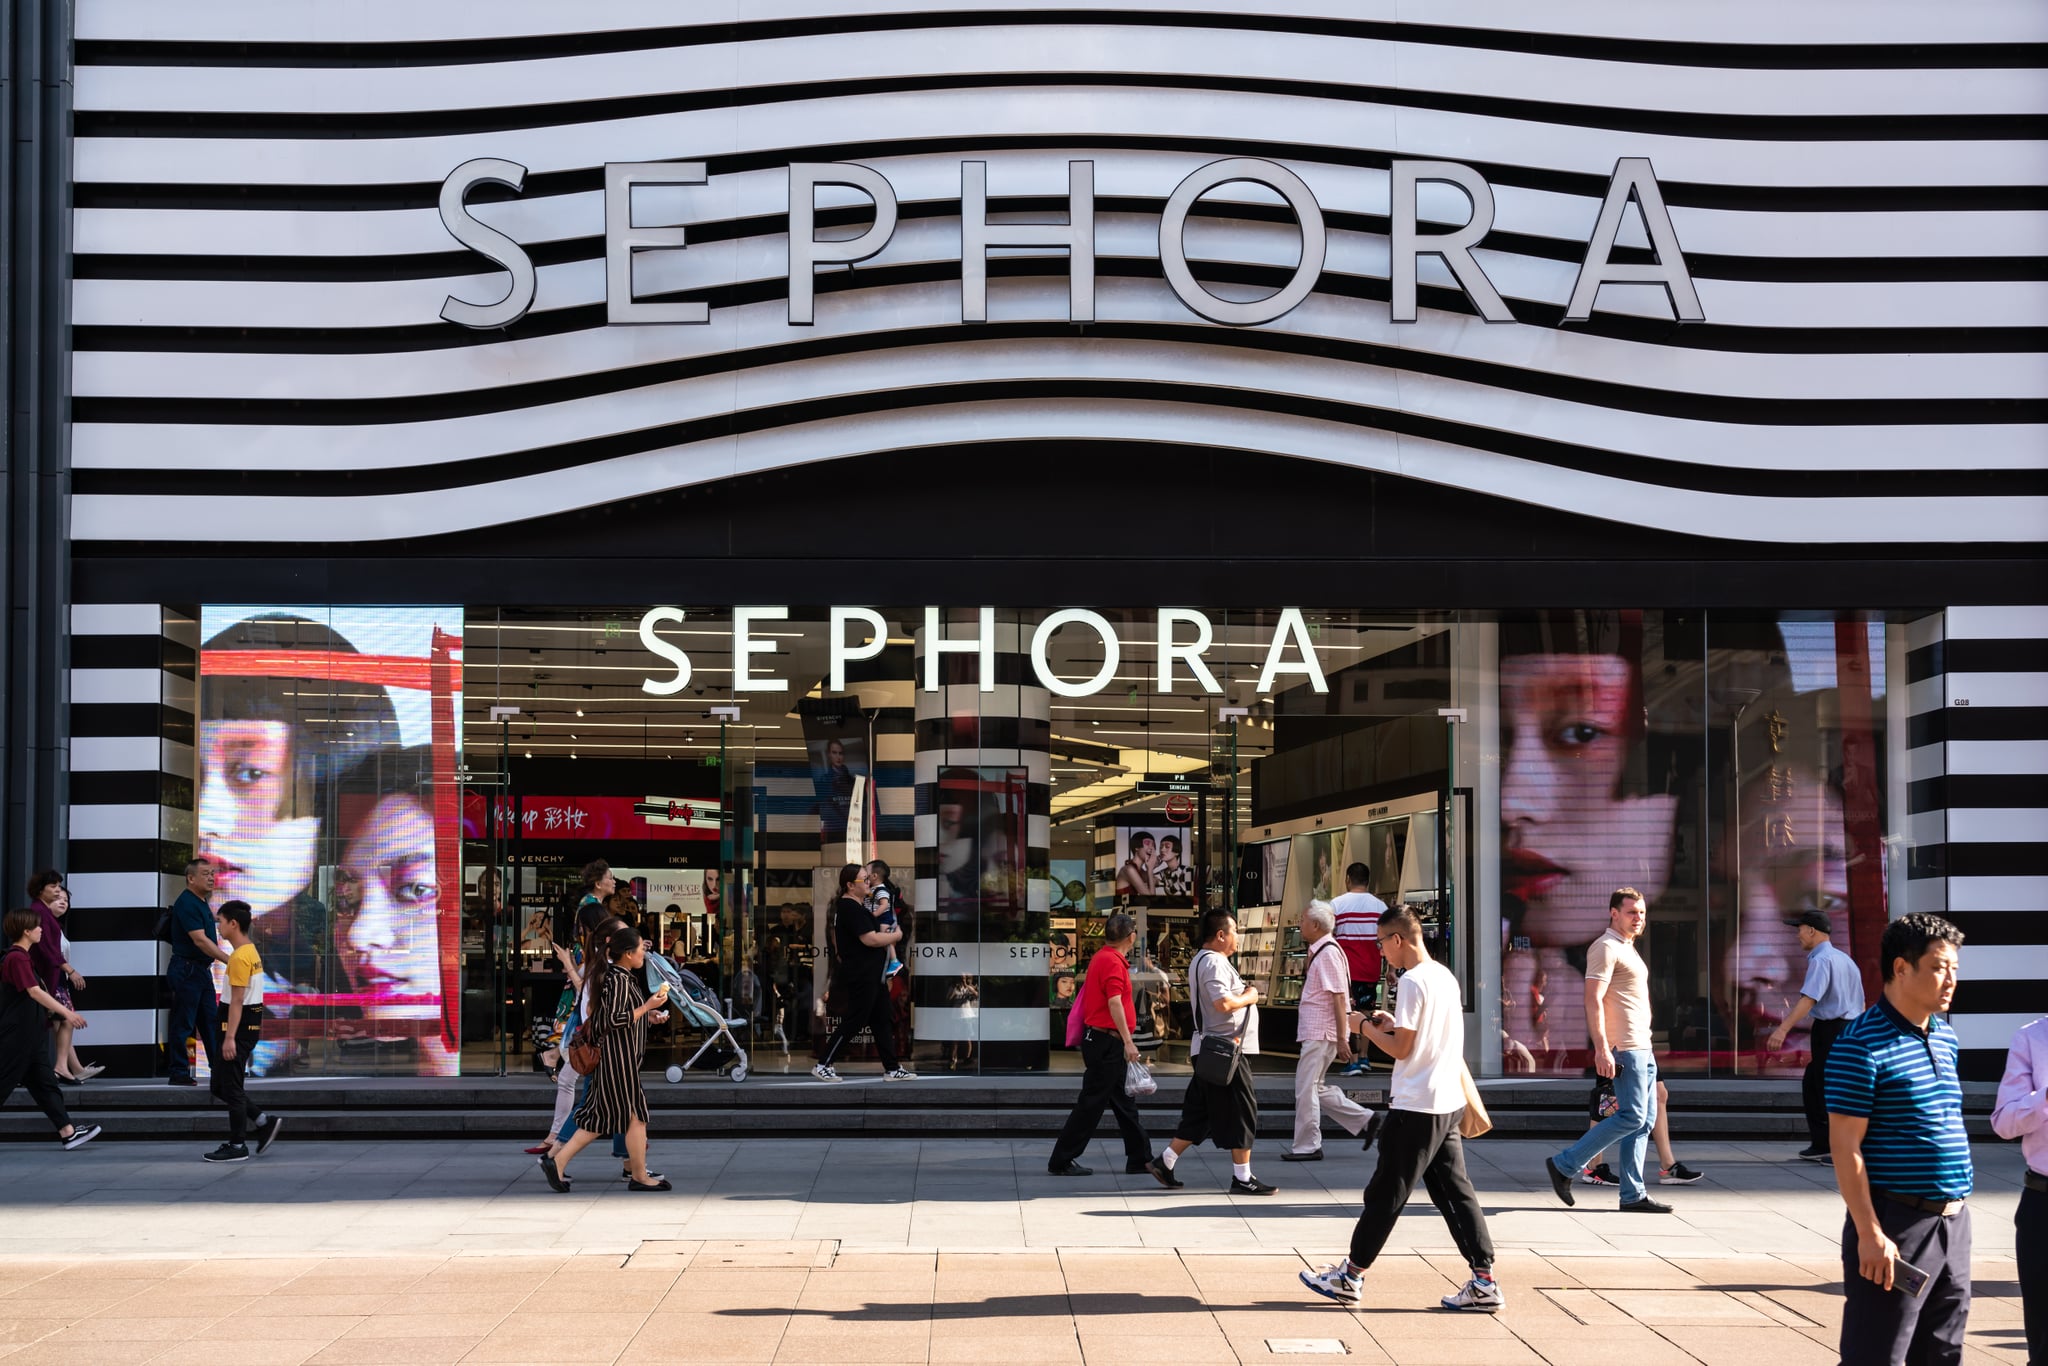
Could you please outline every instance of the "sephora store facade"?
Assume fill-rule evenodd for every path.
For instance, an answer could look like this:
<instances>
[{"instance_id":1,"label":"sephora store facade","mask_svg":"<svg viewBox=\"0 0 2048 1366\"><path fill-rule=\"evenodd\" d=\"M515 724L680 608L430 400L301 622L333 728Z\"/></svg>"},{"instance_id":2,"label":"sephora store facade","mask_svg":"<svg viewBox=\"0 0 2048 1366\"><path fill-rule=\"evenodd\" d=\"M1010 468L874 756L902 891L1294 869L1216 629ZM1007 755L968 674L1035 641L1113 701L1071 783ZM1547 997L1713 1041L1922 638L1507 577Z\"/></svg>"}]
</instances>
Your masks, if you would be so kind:
<instances>
[{"instance_id":1,"label":"sephora store facade","mask_svg":"<svg viewBox=\"0 0 2048 1366\"><path fill-rule=\"evenodd\" d=\"M1991 1076L2048 968L2048 443L2044 438L2043 20L2036 6L1858 12L1859 47L1821 10L1611 11L1602 31L1530 30L1524 8L1472 0L1415 25L1281 5L1137 5L1111 13L776 0L695 27L649 5L291 8L18 5L9 172L9 349L6 879L63 868L88 1058L145 1077L164 1067L155 920L195 851L253 908L280 1021L258 1067L273 1074L468 1074L535 1067L563 989L552 950L589 859L608 859L645 933L731 1007L754 1069L801 1070L829 1018L827 917L842 864L884 858L905 902L895 1041L920 1071L1011 1072L1066 1067L1065 1019L1113 909L1141 912L1142 1025L1172 1066L1190 1027L1183 975L1203 909L1234 908L1277 1054L1302 971L1297 915L1363 864L1378 896L1416 904L1463 987L1476 1071L1578 1075L1587 1060L1579 974L1617 886L1647 894L1656 1045L1675 1074L1791 1075L1806 1043L1766 1048L1803 975L1790 914L1820 908L1875 985L1877 937L1891 915L1936 909L1968 933L1954 1018L1972 1075ZM656 1046L685 1062L702 1040L682 1029Z\"/></svg>"}]
</instances>

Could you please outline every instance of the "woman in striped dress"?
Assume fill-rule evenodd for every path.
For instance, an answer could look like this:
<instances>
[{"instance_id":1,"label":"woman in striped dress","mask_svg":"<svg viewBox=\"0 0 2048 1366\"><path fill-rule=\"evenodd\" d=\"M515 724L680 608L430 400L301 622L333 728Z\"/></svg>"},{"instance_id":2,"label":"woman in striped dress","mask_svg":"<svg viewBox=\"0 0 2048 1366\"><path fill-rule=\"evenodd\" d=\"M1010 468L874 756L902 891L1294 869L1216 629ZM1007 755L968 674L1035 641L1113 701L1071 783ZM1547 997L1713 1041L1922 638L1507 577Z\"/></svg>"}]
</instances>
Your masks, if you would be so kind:
<instances>
[{"instance_id":1,"label":"woman in striped dress","mask_svg":"<svg viewBox=\"0 0 2048 1366\"><path fill-rule=\"evenodd\" d=\"M666 1191L672 1184L646 1169L648 1105L638 1077L650 1016L656 1024L666 1019L667 984L650 996L644 986L645 945L638 931L624 925L611 932L606 946L610 967L586 974L584 1017L598 1028L600 1060L577 1118L578 1128L558 1153L542 1157L539 1165L553 1189L565 1193L572 1187L563 1172L577 1152L604 1133L625 1133L629 1167L629 1190Z\"/></svg>"}]
</instances>

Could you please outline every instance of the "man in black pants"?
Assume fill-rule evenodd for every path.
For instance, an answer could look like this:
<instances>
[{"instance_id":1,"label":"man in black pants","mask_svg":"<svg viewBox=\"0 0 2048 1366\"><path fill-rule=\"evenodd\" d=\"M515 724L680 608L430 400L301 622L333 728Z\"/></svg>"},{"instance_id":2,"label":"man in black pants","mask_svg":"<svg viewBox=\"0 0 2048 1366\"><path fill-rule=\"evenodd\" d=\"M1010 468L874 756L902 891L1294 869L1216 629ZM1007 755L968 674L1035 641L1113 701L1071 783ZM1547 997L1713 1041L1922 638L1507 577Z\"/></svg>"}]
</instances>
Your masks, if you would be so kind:
<instances>
[{"instance_id":1,"label":"man in black pants","mask_svg":"<svg viewBox=\"0 0 2048 1366\"><path fill-rule=\"evenodd\" d=\"M1455 1294L1440 1298L1444 1309L1499 1312L1505 1300L1492 1274L1494 1251L1482 1209L1465 1168L1459 1126L1464 1110L1462 1005L1455 977L1427 954L1418 917L1405 903L1381 916L1377 939L1384 958L1401 973L1393 1016L1379 1011L1371 1022L1359 1019L1362 1034L1395 1059L1390 1092L1390 1111L1379 1135L1377 1168L1364 1194L1364 1208L1353 1232L1349 1257L1317 1273L1301 1272L1299 1277L1310 1290L1343 1304L1356 1306L1362 1298L1362 1274L1380 1254L1418 1180L1422 1181L1471 1269L1471 1279Z\"/></svg>"},{"instance_id":2,"label":"man in black pants","mask_svg":"<svg viewBox=\"0 0 2048 1366\"><path fill-rule=\"evenodd\" d=\"M1923 1363L1927 1366L1959 1366L1971 1298L1971 1213L1967 1203L1975 1181L1969 1142L1963 1123L1958 1038L1943 1017L1952 1002L1963 934L1944 918L1915 912L1888 923L1879 945L1885 985L1879 1001L1844 1030L1830 1054L1826 1087L1834 1168L1847 1211L1843 1235L1844 1297L1839 1356L1844 1363ZM1927 1274L1923 1284L1905 1267Z\"/></svg>"},{"instance_id":3,"label":"man in black pants","mask_svg":"<svg viewBox=\"0 0 2048 1366\"><path fill-rule=\"evenodd\" d=\"M1831 921L1823 912L1808 910L1785 923L1796 928L1800 945L1808 954L1808 967L1799 999L1768 1039L1769 1052L1780 1051L1790 1030L1811 1013L1809 1061L1802 1078L1802 1096L1809 1134L1809 1146L1798 1154L1801 1158L1824 1163L1831 1162L1824 1088L1827 1058L1834 1044L1849 1022L1864 1012L1864 998L1861 971L1854 960L1831 944Z\"/></svg>"},{"instance_id":4,"label":"man in black pants","mask_svg":"<svg viewBox=\"0 0 2048 1366\"><path fill-rule=\"evenodd\" d=\"M893 1006L884 978L889 948L904 938L902 928L884 928L864 903L872 890L871 875L859 864L846 864L841 872L831 929L836 959L833 969L832 992L843 1000L840 1022L812 1070L812 1076L825 1081L842 1080L832 1064L847 1041L863 1028L870 1028L887 1080L915 1080L915 1075L901 1066L895 1052Z\"/></svg>"},{"instance_id":5,"label":"man in black pants","mask_svg":"<svg viewBox=\"0 0 2048 1366\"><path fill-rule=\"evenodd\" d=\"M1126 1174L1146 1174L1153 1155L1133 1097L1125 1090L1126 1068L1142 1059L1132 1036L1133 995L1127 957L1137 942L1135 917L1119 911L1106 918L1103 944L1088 961L1082 994L1074 1008L1082 1012L1084 1027L1080 1048L1085 1067L1080 1095L1063 1128L1047 1166L1055 1176L1085 1176L1093 1173L1075 1160L1085 1152L1106 1107L1113 1108L1126 1152Z\"/></svg>"}]
</instances>

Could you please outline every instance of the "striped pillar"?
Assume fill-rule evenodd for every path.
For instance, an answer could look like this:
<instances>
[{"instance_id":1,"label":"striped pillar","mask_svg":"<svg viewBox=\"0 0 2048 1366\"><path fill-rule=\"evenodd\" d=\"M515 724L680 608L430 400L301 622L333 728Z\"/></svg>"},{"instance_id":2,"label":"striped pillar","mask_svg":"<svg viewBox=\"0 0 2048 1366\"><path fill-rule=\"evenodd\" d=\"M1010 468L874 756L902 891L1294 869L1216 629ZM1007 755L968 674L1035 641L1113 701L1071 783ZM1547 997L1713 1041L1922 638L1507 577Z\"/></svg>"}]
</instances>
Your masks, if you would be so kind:
<instances>
[{"instance_id":1,"label":"striped pillar","mask_svg":"<svg viewBox=\"0 0 2048 1366\"><path fill-rule=\"evenodd\" d=\"M165 950L154 937L159 912L184 888L182 870L193 848L198 631L197 611L149 604L79 604L72 607L71 760L68 879L73 905L64 922L73 964L90 984L74 1001L90 1025L77 1039L82 1058L107 1067L109 1076L159 1076L160 986Z\"/></svg>"},{"instance_id":2,"label":"striped pillar","mask_svg":"<svg viewBox=\"0 0 2048 1366\"><path fill-rule=\"evenodd\" d=\"M2048 732L2048 607L1954 607L1906 626L1906 822L1909 839L1905 910L1942 913L1965 932L1960 978L1950 1018L1962 1044L1962 1075L1973 1080L1997 1080L2013 1030L2041 1013L2043 980L2048 980Z\"/></svg>"},{"instance_id":3,"label":"striped pillar","mask_svg":"<svg viewBox=\"0 0 2048 1366\"><path fill-rule=\"evenodd\" d=\"M924 622L915 633L917 680L915 712L915 843L913 1037L921 1060L971 1057L975 1068L991 1071L1037 1071L1049 1065L1048 955L1050 888L1050 692L1035 680L1027 656L1030 626L1012 613L996 613L992 627L972 608L945 610L939 633L945 641L979 640L990 630L992 689L982 689L982 654L938 651ZM974 838L981 815L975 791L1000 803L1011 789L1023 798L1023 905L977 876L986 839ZM975 995L963 993L970 977Z\"/></svg>"}]
</instances>

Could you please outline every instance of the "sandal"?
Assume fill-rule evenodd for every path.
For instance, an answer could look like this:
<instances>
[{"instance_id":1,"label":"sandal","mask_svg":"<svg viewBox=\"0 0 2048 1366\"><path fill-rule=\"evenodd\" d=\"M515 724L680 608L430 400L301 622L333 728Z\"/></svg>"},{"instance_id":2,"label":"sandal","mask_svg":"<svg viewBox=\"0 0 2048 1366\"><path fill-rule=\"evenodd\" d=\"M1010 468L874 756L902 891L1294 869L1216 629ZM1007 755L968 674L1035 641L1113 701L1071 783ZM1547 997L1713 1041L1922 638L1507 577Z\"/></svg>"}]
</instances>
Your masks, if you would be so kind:
<instances>
[{"instance_id":1,"label":"sandal","mask_svg":"<svg viewBox=\"0 0 2048 1366\"><path fill-rule=\"evenodd\" d=\"M632 1191L647 1191L656 1192L673 1190L670 1182L658 1174L649 1173L656 1179L650 1184L643 1184L628 1177L628 1189Z\"/></svg>"}]
</instances>

